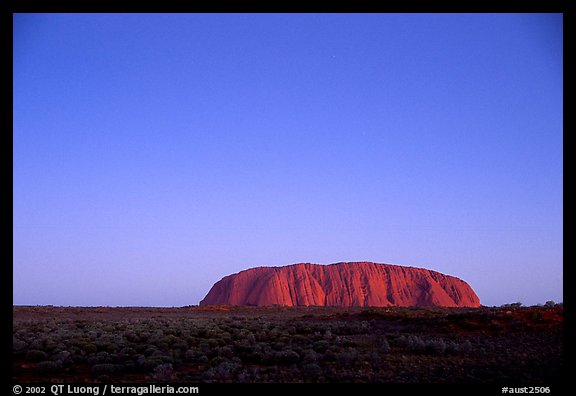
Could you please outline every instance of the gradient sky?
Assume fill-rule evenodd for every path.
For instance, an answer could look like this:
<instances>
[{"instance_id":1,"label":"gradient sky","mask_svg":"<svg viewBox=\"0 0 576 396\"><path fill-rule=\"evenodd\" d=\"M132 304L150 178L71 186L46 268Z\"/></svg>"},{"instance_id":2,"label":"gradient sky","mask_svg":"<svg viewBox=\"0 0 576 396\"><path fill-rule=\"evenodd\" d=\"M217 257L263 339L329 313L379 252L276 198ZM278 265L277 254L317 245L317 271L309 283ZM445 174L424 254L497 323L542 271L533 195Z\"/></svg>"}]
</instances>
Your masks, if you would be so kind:
<instances>
[{"instance_id":1,"label":"gradient sky","mask_svg":"<svg viewBox=\"0 0 576 396\"><path fill-rule=\"evenodd\" d=\"M563 300L562 14L18 14L14 16L13 278L14 304L174 306L198 304L213 284L224 276L254 266L275 266L301 262L371 261L429 268L469 281L485 306L521 301L526 305Z\"/></svg>"}]
</instances>

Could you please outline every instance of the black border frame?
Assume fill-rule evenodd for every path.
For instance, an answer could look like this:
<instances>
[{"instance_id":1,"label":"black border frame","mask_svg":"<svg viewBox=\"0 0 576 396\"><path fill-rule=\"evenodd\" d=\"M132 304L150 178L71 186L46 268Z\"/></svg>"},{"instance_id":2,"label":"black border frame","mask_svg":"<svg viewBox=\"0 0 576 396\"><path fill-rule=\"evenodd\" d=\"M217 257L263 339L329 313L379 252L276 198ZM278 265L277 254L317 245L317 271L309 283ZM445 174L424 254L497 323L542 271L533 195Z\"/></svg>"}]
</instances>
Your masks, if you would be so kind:
<instances>
[{"instance_id":1,"label":"black border frame","mask_svg":"<svg viewBox=\"0 0 576 396\"><path fill-rule=\"evenodd\" d=\"M576 33L574 29L576 2L572 0L427 0L396 0L381 2L370 1L347 3L277 1L273 2L202 2L170 0L155 1L63 0L5 0L0 3L0 25L2 53L7 54L2 57L1 87L3 108L8 108L7 103L12 104L13 50L13 13L162 13L183 12L206 13L218 12L233 13L294 13L298 12L315 13L435 13L439 12L458 13L563 13L564 45L563 67L570 72L564 74L564 109L573 109L564 113L564 158L571 158L567 155L572 135L566 131L574 131L574 122L576 85L574 77L575 69ZM198 384L201 394L209 393L257 391L266 394L279 390L317 392L337 392L350 393L372 391L372 385L352 384ZM487 395L501 394L501 388L495 385L437 384L384 384L376 390L397 392L440 391L446 394L461 394L466 391L477 390ZM564 333L573 334L572 293L572 282L575 278L573 266L564 266L564 304L565 310ZM12 197L13 167L13 134L5 132L2 146L5 152L1 159L6 170L5 182L10 186L6 195ZM12 367L11 352L12 343L6 335L6 340L1 342L4 359L2 377L11 383L9 391L13 395ZM2 302L13 301L12 263L2 265ZM573 338L564 336L564 362L572 354ZM12 105L0 119L12 133ZM6 302L2 307L2 316L12 318L12 308ZM12 205L5 204L2 217L12 218ZM551 384L553 394L562 393L563 384ZM571 191L564 189L564 202L573 202L569 198ZM564 217L570 217L572 210L564 211ZM7 234L12 236L12 229L6 226ZM12 247L9 251L11 262L13 258ZM564 180L566 180L566 166L564 166ZM10 320L3 320L7 327ZM570 378L565 379L566 386Z\"/></svg>"}]
</instances>

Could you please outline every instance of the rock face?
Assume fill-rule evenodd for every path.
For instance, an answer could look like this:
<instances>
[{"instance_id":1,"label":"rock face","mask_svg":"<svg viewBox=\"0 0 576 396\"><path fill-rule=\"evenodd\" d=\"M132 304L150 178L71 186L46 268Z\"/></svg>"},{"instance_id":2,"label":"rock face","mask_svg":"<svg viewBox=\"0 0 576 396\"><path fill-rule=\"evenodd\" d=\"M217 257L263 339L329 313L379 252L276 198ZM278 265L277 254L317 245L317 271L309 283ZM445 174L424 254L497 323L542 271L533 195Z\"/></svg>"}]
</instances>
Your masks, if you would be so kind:
<instances>
[{"instance_id":1,"label":"rock face","mask_svg":"<svg viewBox=\"0 0 576 396\"><path fill-rule=\"evenodd\" d=\"M461 279L426 269L368 262L348 262L325 265L304 263L278 267L260 267L248 269L225 277L216 283L199 305L236 305L259 306L281 305L286 306L407 306L480 307L480 300L470 286Z\"/></svg>"}]
</instances>

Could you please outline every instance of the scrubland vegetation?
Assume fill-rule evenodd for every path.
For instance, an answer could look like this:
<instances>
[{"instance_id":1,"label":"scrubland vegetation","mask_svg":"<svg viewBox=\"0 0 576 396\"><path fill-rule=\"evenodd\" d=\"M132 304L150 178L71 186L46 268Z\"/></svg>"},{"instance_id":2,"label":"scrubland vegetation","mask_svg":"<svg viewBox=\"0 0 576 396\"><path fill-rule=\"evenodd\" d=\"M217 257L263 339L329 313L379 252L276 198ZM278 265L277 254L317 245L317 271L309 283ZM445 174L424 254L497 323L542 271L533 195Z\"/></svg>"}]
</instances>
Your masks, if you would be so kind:
<instances>
[{"instance_id":1,"label":"scrubland vegetation","mask_svg":"<svg viewBox=\"0 0 576 396\"><path fill-rule=\"evenodd\" d=\"M465 383L546 384L560 381L562 369L563 305L547 305L542 307L515 307L461 309L370 308L192 307L163 309L143 308L92 308L14 307L13 336L13 379L19 382L204 382L321 382Z\"/></svg>"}]
</instances>

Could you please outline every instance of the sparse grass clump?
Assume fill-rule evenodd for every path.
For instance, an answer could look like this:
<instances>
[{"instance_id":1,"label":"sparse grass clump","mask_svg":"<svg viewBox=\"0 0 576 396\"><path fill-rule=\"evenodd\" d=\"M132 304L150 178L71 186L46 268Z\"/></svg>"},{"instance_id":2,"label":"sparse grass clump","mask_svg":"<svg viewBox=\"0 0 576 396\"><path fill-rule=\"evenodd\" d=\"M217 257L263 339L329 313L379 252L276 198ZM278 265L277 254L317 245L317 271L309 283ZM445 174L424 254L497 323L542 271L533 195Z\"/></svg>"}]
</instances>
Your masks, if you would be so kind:
<instances>
[{"instance_id":1,"label":"sparse grass clump","mask_svg":"<svg viewBox=\"0 0 576 396\"><path fill-rule=\"evenodd\" d=\"M550 382L560 377L561 367L563 305L550 303L542 307L508 306L504 308L459 309L355 308L230 308L230 311L203 309L144 311L138 316L126 314L111 318L100 313L95 320L77 313L68 318L65 310L42 317L20 320L15 316L13 331L14 378L21 383L32 377L39 382L59 378L71 382L117 382L125 379L164 382L483 382Z\"/></svg>"}]
</instances>

